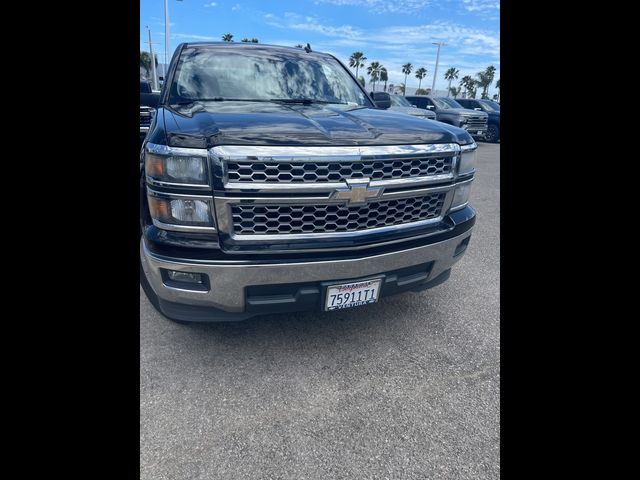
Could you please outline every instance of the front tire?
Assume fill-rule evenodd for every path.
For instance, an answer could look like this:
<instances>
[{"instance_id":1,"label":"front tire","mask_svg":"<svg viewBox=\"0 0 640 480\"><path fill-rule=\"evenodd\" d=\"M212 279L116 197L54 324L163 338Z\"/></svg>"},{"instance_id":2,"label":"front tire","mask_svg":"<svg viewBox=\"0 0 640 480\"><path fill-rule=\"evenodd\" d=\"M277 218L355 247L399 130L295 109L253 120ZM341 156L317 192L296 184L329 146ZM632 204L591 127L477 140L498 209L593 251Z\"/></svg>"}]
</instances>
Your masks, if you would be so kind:
<instances>
[{"instance_id":1,"label":"front tire","mask_svg":"<svg viewBox=\"0 0 640 480\"><path fill-rule=\"evenodd\" d=\"M492 143L497 143L499 139L500 134L498 126L494 125L488 125L488 127L487 131L485 135L485 141Z\"/></svg>"}]
</instances>

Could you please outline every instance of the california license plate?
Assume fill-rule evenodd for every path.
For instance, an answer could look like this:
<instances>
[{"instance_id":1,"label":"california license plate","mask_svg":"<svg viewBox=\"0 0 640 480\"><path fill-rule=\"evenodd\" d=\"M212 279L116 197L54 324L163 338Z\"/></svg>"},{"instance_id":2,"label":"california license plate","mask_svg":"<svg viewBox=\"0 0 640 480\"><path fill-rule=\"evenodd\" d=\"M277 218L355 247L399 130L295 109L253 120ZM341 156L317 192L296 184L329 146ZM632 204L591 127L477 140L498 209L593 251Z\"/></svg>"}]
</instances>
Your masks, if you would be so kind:
<instances>
[{"instance_id":1,"label":"california license plate","mask_svg":"<svg viewBox=\"0 0 640 480\"><path fill-rule=\"evenodd\" d=\"M325 310L334 310L354 307L377 302L379 296L382 279L373 279L373 280L329 286L327 292L325 304Z\"/></svg>"}]
</instances>

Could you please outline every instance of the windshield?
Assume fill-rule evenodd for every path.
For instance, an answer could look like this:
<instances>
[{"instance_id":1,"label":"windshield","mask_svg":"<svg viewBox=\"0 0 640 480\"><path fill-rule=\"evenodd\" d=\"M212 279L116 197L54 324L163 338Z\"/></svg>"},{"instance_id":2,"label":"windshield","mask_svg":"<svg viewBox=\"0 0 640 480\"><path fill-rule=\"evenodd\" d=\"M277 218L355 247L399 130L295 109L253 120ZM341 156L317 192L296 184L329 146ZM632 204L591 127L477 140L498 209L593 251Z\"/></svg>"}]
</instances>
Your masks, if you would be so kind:
<instances>
[{"instance_id":1,"label":"windshield","mask_svg":"<svg viewBox=\"0 0 640 480\"><path fill-rule=\"evenodd\" d=\"M440 97L436 98L432 98L432 99L436 104L439 108L443 109L454 108L464 108L459 103L454 100L450 98L443 97Z\"/></svg>"},{"instance_id":2,"label":"windshield","mask_svg":"<svg viewBox=\"0 0 640 480\"><path fill-rule=\"evenodd\" d=\"M500 105L497 103L493 101L489 100L479 100L479 101L487 111L494 112L500 112Z\"/></svg>"},{"instance_id":3,"label":"windshield","mask_svg":"<svg viewBox=\"0 0 640 480\"><path fill-rule=\"evenodd\" d=\"M305 99L322 103L332 103L365 106L372 106L363 92L341 64L331 57L309 54L303 51L289 51L270 48L226 48L186 47L180 56L171 90L171 104L199 100L246 100L250 101L297 100Z\"/></svg>"},{"instance_id":4,"label":"windshield","mask_svg":"<svg viewBox=\"0 0 640 480\"><path fill-rule=\"evenodd\" d=\"M390 95L391 101L392 106L411 107L412 107L412 105L404 96L396 95Z\"/></svg>"}]
</instances>

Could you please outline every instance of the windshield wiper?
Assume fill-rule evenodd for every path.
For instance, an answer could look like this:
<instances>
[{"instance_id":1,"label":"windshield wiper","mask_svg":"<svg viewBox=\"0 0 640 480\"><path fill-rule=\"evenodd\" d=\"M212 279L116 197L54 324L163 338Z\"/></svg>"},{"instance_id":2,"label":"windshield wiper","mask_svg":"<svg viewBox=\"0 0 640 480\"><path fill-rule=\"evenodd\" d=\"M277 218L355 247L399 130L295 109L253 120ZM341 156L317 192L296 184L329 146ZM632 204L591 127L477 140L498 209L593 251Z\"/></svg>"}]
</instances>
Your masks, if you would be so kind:
<instances>
[{"instance_id":1,"label":"windshield wiper","mask_svg":"<svg viewBox=\"0 0 640 480\"><path fill-rule=\"evenodd\" d=\"M237 98L215 97L210 98L203 98L184 100L182 100L171 104L178 105L189 105L198 102L202 102L213 101L217 102L230 101L235 101L258 102L269 102L272 100L262 99L249 99Z\"/></svg>"},{"instance_id":2,"label":"windshield wiper","mask_svg":"<svg viewBox=\"0 0 640 480\"><path fill-rule=\"evenodd\" d=\"M330 101L320 100L305 98L295 98L291 99L272 99L269 101L276 102L288 103L297 104L306 104L304 105L313 104L340 104L347 105L347 102L336 102Z\"/></svg>"},{"instance_id":3,"label":"windshield wiper","mask_svg":"<svg viewBox=\"0 0 640 480\"><path fill-rule=\"evenodd\" d=\"M336 102L304 98L282 99L253 99L237 98L215 97L203 98L183 100L171 103L174 105L190 105L199 102L217 102L232 101L255 102L272 102L309 105L312 104L333 104L348 105L348 102Z\"/></svg>"}]
</instances>

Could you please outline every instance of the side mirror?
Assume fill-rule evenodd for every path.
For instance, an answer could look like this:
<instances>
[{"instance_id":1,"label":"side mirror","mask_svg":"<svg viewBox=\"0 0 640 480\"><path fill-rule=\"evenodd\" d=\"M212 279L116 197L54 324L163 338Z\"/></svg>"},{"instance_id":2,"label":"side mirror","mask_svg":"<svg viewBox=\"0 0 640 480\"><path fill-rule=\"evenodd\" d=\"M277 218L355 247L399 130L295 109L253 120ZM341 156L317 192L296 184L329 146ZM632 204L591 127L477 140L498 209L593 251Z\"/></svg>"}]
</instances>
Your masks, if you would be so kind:
<instances>
[{"instance_id":1,"label":"side mirror","mask_svg":"<svg viewBox=\"0 0 640 480\"><path fill-rule=\"evenodd\" d=\"M478 111L482 111L482 108L479 107L475 107L474 110Z\"/></svg>"},{"instance_id":2,"label":"side mirror","mask_svg":"<svg viewBox=\"0 0 640 480\"><path fill-rule=\"evenodd\" d=\"M391 107L391 102L390 95L386 92L372 92L371 95L377 107L381 109L387 109Z\"/></svg>"},{"instance_id":3,"label":"side mirror","mask_svg":"<svg viewBox=\"0 0 640 480\"><path fill-rule=\"evenodd\" d=\"M427 105L426 108L432 110L434 109L434 105Z\"/></svg>"}]
</instances>

